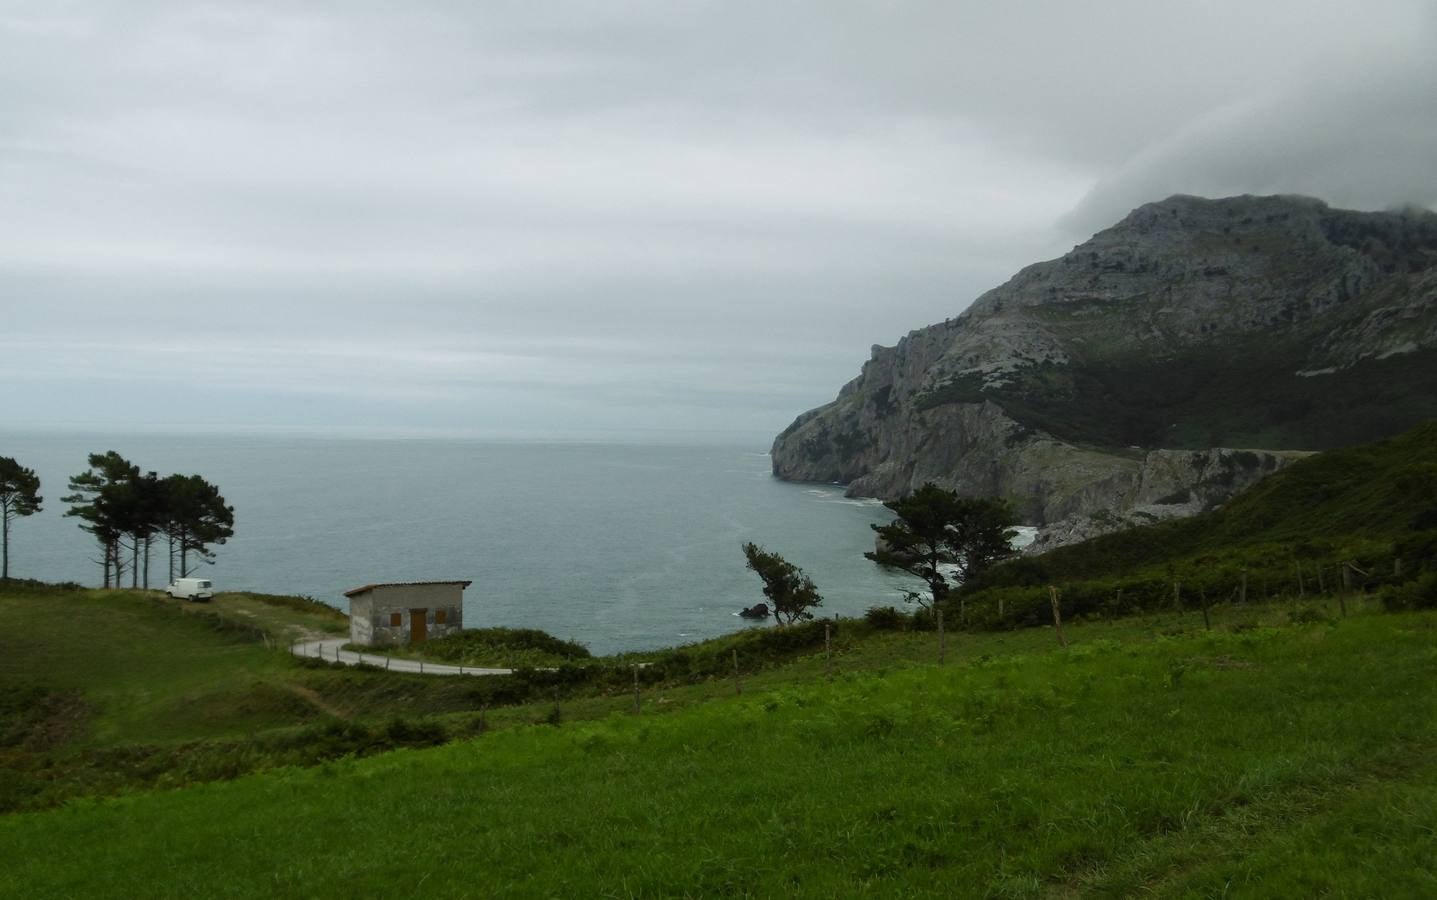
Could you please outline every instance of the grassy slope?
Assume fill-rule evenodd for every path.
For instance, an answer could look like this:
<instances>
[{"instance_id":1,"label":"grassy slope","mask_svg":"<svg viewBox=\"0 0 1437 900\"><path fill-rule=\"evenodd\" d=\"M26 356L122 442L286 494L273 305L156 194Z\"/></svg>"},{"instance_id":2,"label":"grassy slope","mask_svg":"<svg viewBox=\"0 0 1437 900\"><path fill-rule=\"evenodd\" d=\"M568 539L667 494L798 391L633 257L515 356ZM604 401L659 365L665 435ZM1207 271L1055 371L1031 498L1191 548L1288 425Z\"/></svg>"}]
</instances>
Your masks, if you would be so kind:
<instances>
[{"instance_id":1,"label":"grassy slope","mask_svg":"<svg viewBox=\"0 0 1437 900\"><path fill-rule=\"evenodd\" d=\"M178 602L131 592L10 590L0 596L0 631L7 635L6 652L0 655L0 683L41 683L48 687L81 691L92 713L85 739L89 745L178 740L246 733L253 728L300 722L308 704L272 696L264 703L250 687L272 681L287 663L241 630L218 630L200 607L177 616ZM249 693L249 704L238 703L237 693Z\"/></svg>"},{"instance_id":2,"label":"grassy slope","mask_svg":"<svg viewBox=\"0 0 1437 900\"><path fill-rule=\"evenodd\" d=\"M0 876L0 889L33 897L124 892L150 896L364 895L420 884L425 895L819 895L890 894L1031 896L1050 891L1274 894L1431 895L1437 888L1430 855L1437 740L1437 696L1431 687L1437 615L1363 615L1338 623L1200 634L1133 643L1097 640L1079 626L1077 648L856 676L823 679L663 716L622 716L557 728L520 728L446 746L0 819L0 856L13 861ZM54 846L84 847L82 854L51 855Z\"/></svg>"},{"instance_id":3,"label":"grassy slope","mask_svg":"<svg viewBox=\"0 0 1437 900\"><path fill-rule=\"evenodd\" d=\"M0 811L47 806L71 797L224 778L287 762L299 763L445 739L446 729L416 729L394 720L470 712L489 700L472 681L359 671L298 660L286 652L289 638L341 630L345 619L329 608L292 598L221 594L213 604L185 604L150 592L66 590L25 583L0 585Z\"/></svg>"},{"instance_id":4,"label":"grassy slope","mask_svg":"<svg viewBox=\"0 0 1437 900\"><path fill-rule=\"evenodd\" d=\"M1294 563L1301 559L1308 582L1315 582L1319 563L1335 581L1338 561L1353 560L1370 572L1392 572L1394 557L1405 554L1407 567L1437 564L1432 538L1437 527L1437 422L1429 422L1388 441L1322 453L1302 460L1258 483L1223 507L1200 516L1114 533L990 571L974 588L1026 584L1044 594L1046 583L1058 583L1075 596L1087 589L1074 582L1093 581L1095 591L1112 593L1126 581L1131 598L1149 590L1168 590L1174 577L1221 598L1233 590L1243 569L1249 570L1251 591L1263 595L1296 589ZM978 591L970 596L970 602L982 606L993 600L998 591Z\"/></svg>"}]
</instances>

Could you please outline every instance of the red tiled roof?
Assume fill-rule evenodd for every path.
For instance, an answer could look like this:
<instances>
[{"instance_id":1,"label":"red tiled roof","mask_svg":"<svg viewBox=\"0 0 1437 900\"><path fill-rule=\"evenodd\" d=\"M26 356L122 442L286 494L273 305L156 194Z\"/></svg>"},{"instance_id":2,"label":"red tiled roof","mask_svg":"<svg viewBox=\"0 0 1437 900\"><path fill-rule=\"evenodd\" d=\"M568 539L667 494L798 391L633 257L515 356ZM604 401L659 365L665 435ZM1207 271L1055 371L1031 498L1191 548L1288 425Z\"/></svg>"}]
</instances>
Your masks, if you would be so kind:
<instances>
[{"instance_id":1,"label":"red tiled roof","mask_svg":"<svg viewBox=\"0 0 1437 900\"><path fill-rule=\"evenodd\" d=\"M473 583L469 580L438 580L434 581L417 581L382 583L373 583L343 592L345 597L352 597L379 587L427 585L447 585L456 584L466 588Z\"/></svg>"}]
</instances>

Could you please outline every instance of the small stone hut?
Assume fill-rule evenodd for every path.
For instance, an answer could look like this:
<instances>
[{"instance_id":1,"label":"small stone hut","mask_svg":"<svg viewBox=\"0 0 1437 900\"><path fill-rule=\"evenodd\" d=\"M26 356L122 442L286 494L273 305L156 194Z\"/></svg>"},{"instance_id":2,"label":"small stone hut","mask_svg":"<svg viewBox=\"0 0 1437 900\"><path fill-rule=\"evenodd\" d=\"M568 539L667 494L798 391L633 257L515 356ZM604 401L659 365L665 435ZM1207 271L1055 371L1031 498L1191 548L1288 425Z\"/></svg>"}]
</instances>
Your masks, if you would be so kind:
<instances>
[{"instance_id":1,"label":"small stone hut","mask_svg":"<svg viewBox=\"0 0 1437 900\"><path fill-rule=\"evenodd\" d=\"M350 604L350 642L357 645L370 646L415 643L459 632L462 628L463 591L473 582L465 580L386 583L370 584L344 592Z\"/></svg>"}]
</instances>

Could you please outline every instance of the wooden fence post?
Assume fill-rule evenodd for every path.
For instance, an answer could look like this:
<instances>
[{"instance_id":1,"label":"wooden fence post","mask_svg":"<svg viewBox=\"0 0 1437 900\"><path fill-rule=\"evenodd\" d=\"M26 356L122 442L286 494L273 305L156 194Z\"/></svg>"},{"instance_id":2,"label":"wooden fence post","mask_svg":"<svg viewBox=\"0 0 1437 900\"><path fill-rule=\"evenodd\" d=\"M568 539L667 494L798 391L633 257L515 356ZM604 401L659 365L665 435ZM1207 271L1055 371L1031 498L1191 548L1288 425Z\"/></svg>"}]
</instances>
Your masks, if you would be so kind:
<instances>
[{"instance_id":1,"label":"wooden fence post","mask_svg":"<svg viewBox=\"0 0 1437 900\"><path fill-rule=\"evenodd\" d=\"M832 680L832 662L831 639L831 624L826 621L824 626L825 664L825 675L828 680Z\"/></svg>"},{"instance_id":2,"label":"wooden fence post","mask_svg":"<svg viewBox=\"0 0 1437 900\"><path fill-rule=\"evenodd\" d=\"M1173 598L1174 608L1179 611L1182 611L1181 592L1181 588L1180 581L1175 579L1173 583Z\"/></svg>"},{"instance_id":3,"label":"wooden fence post","mask_svg":"<svg viewBox=\"0 0 1437 900\"><path fill-rule=\"evenodd\" d=\"M1248 583L1248 571L1244 568L1241 573L1240 594L1240 602L1245 605L1247 601Z\"/></svg>"},{"instance_id":4,"label":"wooden fence post","mask_svg":"<svg viewBox=\"0 0 1437 900\"><path fill-rule=\"evenodd\" d=\"M1294 564L1296 573L1298 589L1298 597L1301 598L1305 596L1305 586L1300 561L1294 559Z\"/></svg>"},{"instance_id":5,"label":"wooden fence post","mask_svg":"<svg viewBox=\"0 0 1437 900\"><path fill-rule=\"evenodd\" d=\"M936 617L938 637L938 660L941 665L945 660L945 637L943 612L940 608L936 610Z\"/></svg>"},{"instance_id":6,"label":"wooden fence post","mask_svg":"<svg viewBox=\"0 0 1437 900\"><path fill-rule=\"evenodd\" d=\"M1200 602L1206 631L1211 631L1211 626L1209 612L1209 605L1206 596L1205 587L1200 586Z\"/></svg>"},{"instance_id":7,"label":"wooden fence post","mask_svg":"<svg viewBox=\"0 0 1437 900\"><path fill-rule=\"evenodd\" d=\"M998 618L1001 623L1005 618L1005 598L1000 595L998 599Z\"/></svg>"},{"instance_id":8,"label":"wooden fence post","mask_svg":"<svg viewBox=\"0 0 1437 900\"><path fill-rule=\"evenodd\" d=\"M633 667L633 688L634 710L635 714L639 714L641 711L640 691L638 671L640 669L636 663Z\"/></svg>"},{"instance_id":9,"label":"wooden fence post","mask_svg":"<svg viewBox=\"0 0 1437 900\"><path fill-rule=\"evenodd\" d=\"M1055 585L1050 585L1049 588L1051 605L1055 630L1060 644L1063 649L1067 649L1068 644L1062 630L1061 616L1058 590Z\"/></svg>"},{"instance_id":10,"label":"wooden fence post","mask_svg":"<svg viewBox=\"0 0 1437 900\"><path fill-rule=\"evenodd\" d=\"M1399 556L1394 559L1394 577L1401 578L1403 573L1402 560Z\"/></svg>"},{"instance_id":11,"label":"wooden fence post","mask_svg":"<svg viewBox=\"0 0 1437 900\"><path fill-rule=\"evenodd\" d=\"M1326 595L1326 590L1323 569L1321 562L1316 563L1319 592L1320 595Z\"/></svg>"},{"instance_id":12,"label":"wooden fence post","mask_svg":"<svg viewBox=\"0 0 1437 900\"><path fill-rule=\"evenodd\" d=\"M732 649L732 659L734 674L736 695L742 695L742 682L739 667L736 648Z\"/></svg>"}]
</instances>

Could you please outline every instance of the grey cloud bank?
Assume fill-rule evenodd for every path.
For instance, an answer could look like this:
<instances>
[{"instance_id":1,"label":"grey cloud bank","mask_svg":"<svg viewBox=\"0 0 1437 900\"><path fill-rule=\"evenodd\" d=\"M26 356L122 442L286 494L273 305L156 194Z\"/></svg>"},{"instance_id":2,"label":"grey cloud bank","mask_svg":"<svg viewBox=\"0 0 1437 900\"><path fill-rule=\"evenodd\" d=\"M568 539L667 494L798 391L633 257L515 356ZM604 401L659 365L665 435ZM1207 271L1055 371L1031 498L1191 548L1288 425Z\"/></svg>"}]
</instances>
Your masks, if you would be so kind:
<instances>
[{"instance_id":1,"label":"grey cloud bank","mask_svg":"<svg viewBox=\"0 0 1437 900\"><path fill-rule=\"evenodd\" d=\"M12 426L158 427L195 420L219 427L496 434L663 428L774 431L854 375L870 344L953 314L1024 264L1056 254L1139 203L1173 193L1304 192L1357 208L1435 202L1430 161L1437 159L1437 19L1428 3L1101 4L810 3L410 4L118 3L0 4L0 385Z\"/></svg>"}]
</instances>

